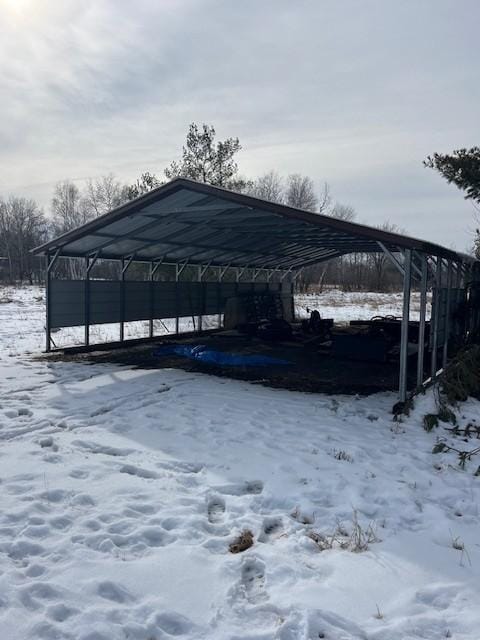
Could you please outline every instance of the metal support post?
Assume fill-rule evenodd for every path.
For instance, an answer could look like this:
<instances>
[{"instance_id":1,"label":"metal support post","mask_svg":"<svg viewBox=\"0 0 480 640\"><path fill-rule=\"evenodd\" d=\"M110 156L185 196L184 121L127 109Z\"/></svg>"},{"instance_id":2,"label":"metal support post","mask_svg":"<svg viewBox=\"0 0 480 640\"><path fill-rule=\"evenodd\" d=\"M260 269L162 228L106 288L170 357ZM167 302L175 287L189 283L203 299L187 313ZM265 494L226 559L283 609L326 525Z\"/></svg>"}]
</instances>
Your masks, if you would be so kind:
<instances>
[{"instance_id":1,"label":"metal support post","mask_svg":"<svg viewBox=\"0 0 480 640\"><path fill-rule=\"evenodd\" d=\"M175 332L178 336L179 332L179 294L178 283L181 275L188 265L190 259L186 259L183 263L180 264L176 263L175 267L176 271L175 270L176 289L175 291L176 305Z\"/></svg>"},{"instance_id":2,"label":"metal support post","mask_svg":"<svg viewBox=\"0 0 480 640\"><path fill-rule=\"evenodd\" d=\"M448 348L450 328L450 316L451 298L452 276L452 261L448 259L447 264L447 284L446 282L447 291L444 330L444 338L443 351L442 366L444 369L447 363L448 355Z\"/></svg>"},{"instance_id":3,"label":"metal support post","mask_svg":"<svg viewBox=\"0 0 480 640\"><path fill-rule=\"evenodd\" d=\"M178 335L179 333L179 294L178 285L180 273L178 263L175 263L175 299L176 305L175 303L176 308L175 325L175 334Z\"/></svg>"},{"instance_id":4,"label":"metal support post","mask_svg":"<svg viewBox=\"0 0 480 640\"><path fill-rule=\"evenodd\" d=\"M50 291L51 275L60 253L60 248L56 252L53 256L48 252L46 256L46 271L45 286L46 308L46 322L45 326L46 332L46 352L51 352L51 308Z\"/></svg>"},{"instance_id":5,"label":"metal support post","mask_svg":"<svg viewBox=\"0 0 480 640\"><path fill-rule=\"evenodd\" d=\"M89 316L90 294L89 263L89 259L87 256L85 259L85 277L84 300L84 316L85 320L84 331L84 342L86 346L89 346L90 331Z\"/></svg>"},{"instance_id":6,"label":"metal support post","mask_svg":"<svg viewBox=\"0 0 480 640\"><path fill-rule=\"evenodd\" d=\"M431 378L434 379L437 373L438 341L438 334L440 314L440 293L442 281L442 272L443 266L441 257L437 257L436 271L435 276L435 288L432 294L432 307L433 305L433 295L435 298L435 305L432 310L433 311L431 321L431 341L432 345L431 362Z\"/></svg>"},{"instance_id":7,"label":"metal support post","mask_svg":"<svg viewBox=\"0 0 480 640\"><path fill-rule=\"evenodd\" d=\"M248 268L248 265L240 269L237 268L236 271L236 282L238 283L245 272Z\"/></svg>"},{"instance_id":8,"label":"metal support post","mask_svg":"<svg viewBox=\"0 0 480 640\"><path fill-rule=\"evenodd\" d=\"M200 313L198 317L198 332L202 332L203 324L203 306L204 299L203 290L201 286L203 273L202 267L201 264L198 268L198 274L197 279L200 286L202 304Z\"/></svg>"},{"instance_id":9,"label":"metal support post","mask_svg":"<svg viewBox=\"0 0 480 640\"><path fill-rule=\"evenodd\" d=\"M98 255L98 251L91 257L86 257L85 288L85 296L84 300L85 312L85 346L89 346L90 340L90 273L92 269L96 262Z\"/></svg>"},{"instance_id":10,"label":"metal support post","mask_svg":"<svg viewBox=\"0 0 480 640\"><path fill-rule=\"evenodd\" d=\"M130 256L128 259L122 258L121 263L121 272L120 295L120 342L124 342L124 335L125 313L125 276L127 271L133 260L133 256Z\"/></svg>"},{"instance_id":11,"label":"metal support post","mask_svg":"<svg viewBox=\"0 0 480 640\"><path fill-rule=\"evenodd\" d=\"M291 267L284 271L284 272L280 277L280 282L284 282L283 281L292 271L293 267Z\"/></svg>"},{"instance_id":12,"label":"metal support post","mask_svg":"<svg viewBox=\"0 0 480 640\"><path fill-rule=\"evenodd\" d=\"M51 348L51 327L50 304L50 285L51 277L50 258L50 254L51 253L47 252L46 257L45 280L45 287L46 309L45 327L46 335L46 353L50 352Z\"/></svg>"},{"instance_id":13,"label":"metal support post","mask_svg":"<svg viewBox=\"0 0 480 640\"><path fill-rule=\"evenodd\" d=\"M403 307L401 327L400 361L399 382L399 398L401 402L405 402L407 398L407 385L408 363L408 342L409 326L410 304L411 282L411 249L405 249L405 259L404 268L405 270L403 286Z\"/></svg>"},{"instance_id":14,"label":"metal support post","mask_svg":"<svg viewBox=\"0 0 480 640\"><path fill-rule=\"evenodd\" d=\"M252 282L255 282L257 278L260 274L260 269L254 269L252 277Z\"/></svg>"},{"instance_id":15,"label":"metal support post","mask_svg":"<svg viewBox=\"0 0 480 640\"><path fill-rule=\"evenodd\" d=\"M154 283L155 275L161 265L163 261L162 257L158 262L152 261L150 264L150 309L149 332L149 337L152 338L154 337Z\"/></svg>"},{"instance_id":16,"label":"metal support post","mask_svg":"<svg viewBox=\"0 0 480 640\"><path fill-rule=\"evenodd\" d=\"M278 272L279 267L278 269L278 267L276 268L272 270L272 269L267 272L267 283L271 283L270 282L275 273Z\"/></svg>"},{"instance_id":17,"label":"metal support post","mask_svg":"<svg viewBox=\"0 0 480 640\"><path fill-rule=\"evenodd\" d=\"M217 305L219 311L217 317L217 327L222 329L222 320L221 303L222 299L221 288L221 283L226 273L231 266L231 263L230 263L223 267L219 267L218 275L217 292ZM242 272L246 269L243 269L242 271Z\"/></svg>"},{"instance_id":18,"label":"metal support post","mask_svg":"<svg viewBox=\"0 0 480 640\"><path fill-rule=\"evenodd\" d=\"M424 363L425 341L425 326L427 297L427 289L428 271L427 258L425 255L421 255L421 270L420 293L419 329L418 342L417 376L417 388L422 385L424 377Z\"/></svg>"},{"instance_id":19,"label":"metal support post","mask_svg":"<svg viewBox=\"0 0 480 640\"><path fill-rule=\"evenodd\" d=\"M230 267L231 266L229 262L225 267L220 267L220 280L222 280L227 271Z\"/></svg>"},{"instance_id":20,"label":"metal support post","mask_svg":"<svg viewBox=\"0 0 480 640\"><path fill-rule=\"evenodd\" d=\"M150 280L150 307L149 330L149 337L153 339L154 333L154 326L153 322L154 310L154 272L153 270L154 266L152 262L150 265L149 282Z\"/></svg>"},{"instance_id":21,"label":"metal support post","mask_svg":"<svg viewBox=\"0 0 480 640\"><path fill-rule=\"evenodd\" d=\"M124 285L125 277L125 261L123 258L121 261L121 270L120 293L120 329L119 334L120 342L124 342L124 332L125 300L125 283Z\"/></svg>"},{"instance_id":22,"label":"metal support post","mask_svg":"<svg viewBox=\"0 0 480 640\"><path fill-rule=\"evenodd\" d=\"M200 268L199 266L201 278L202 276L202 279L208 269L210 268L211 264L212 261L209 261L204 267L200 266Z\"/></svg>"},{"instance_id":23,"label":"metal support post","mask_svg":"<svg viewBox=\"0 0 480 640\"><path fill-rule=\"evenodd\" d=\"M217 291L217 307L218 311L217 318L217 328L221 329L222 325L222 315L220 310L221 308L221 283L226 269L219 268L218 272Z\"/></svg>"}]
</instances>

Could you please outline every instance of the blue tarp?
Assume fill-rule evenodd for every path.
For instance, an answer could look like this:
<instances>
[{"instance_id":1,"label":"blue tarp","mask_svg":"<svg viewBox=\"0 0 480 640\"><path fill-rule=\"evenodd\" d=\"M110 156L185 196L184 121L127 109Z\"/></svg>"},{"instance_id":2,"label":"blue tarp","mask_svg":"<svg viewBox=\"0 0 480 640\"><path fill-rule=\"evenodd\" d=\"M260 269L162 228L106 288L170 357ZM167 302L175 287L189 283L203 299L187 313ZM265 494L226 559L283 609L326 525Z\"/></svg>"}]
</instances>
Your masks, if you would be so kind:
<instances>
[{"instance_id":1,"label":"blue tarp","mask_svg":"<svg viewBox=\"0 0 480 640\"><path fill-rule=\"evenodd\" d=\"M262 355L248 355L223 352L209 349L204 345L165 345L152 352L154 356L159 357L169 355L176 355L181 356L204 363L226 366L248 366L255 367L285 365L292 365L289 361Z\"/></svg>"}]
</instances>

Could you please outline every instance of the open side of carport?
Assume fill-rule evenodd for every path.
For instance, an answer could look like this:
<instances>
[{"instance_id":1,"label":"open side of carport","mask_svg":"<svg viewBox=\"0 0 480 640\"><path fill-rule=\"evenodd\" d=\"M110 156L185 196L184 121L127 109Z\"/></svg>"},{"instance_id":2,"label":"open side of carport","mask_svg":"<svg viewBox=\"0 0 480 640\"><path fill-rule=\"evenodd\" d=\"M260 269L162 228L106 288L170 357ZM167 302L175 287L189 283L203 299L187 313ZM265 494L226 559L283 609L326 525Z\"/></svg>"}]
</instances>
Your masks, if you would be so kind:
<instances>
[{"instance_id":1,"label":"open side of carport","mask_svg":"<svg viewBox=\"0 0 480 640\"><path fill-rule=\"evenodd\" d=\"M196 330L202 331L202 316L222 314L228 299L243 292L278 291L287 305L293 305L293 288L296 277L306 267L351 253L385 253L403 276L403 305L399 365L399 399L404 402L407 397L407 371L411 289L414 282L418 284L420 295L416 383L418 387L436 377L447 361L452 336L459 343L478 327L478 313L469 312L459 321L459 309L468 308L469 285L476 273L475 263L470 257L428 242L262 200L182 178L178 178L102 216L39 247L34 252L46 255L46 350L51 351L51 329L81 325L85 327L85 346L89 345L91 324L120 323L120 342L124 341L124 323L147 319L150 323L150 337L154 338L154 320L174 318L177 335L180 327L179 319L186 316L198 317ZM82 280L54 278L54 270L60 258L81 258L84 266ZM92 279L92 269L99 260L111 260L122 263L118 281ZM126 280L127 270L136 262L149 264L149 281ZM434 291L428 345L426 338L427 289ZM173 265L170 281L158 281L157 276L162 265ZM195 271L195 281L181 280L186 269ZM426 353L431 357L427 373L425 360Z\"/></svg>"}]
</instances>

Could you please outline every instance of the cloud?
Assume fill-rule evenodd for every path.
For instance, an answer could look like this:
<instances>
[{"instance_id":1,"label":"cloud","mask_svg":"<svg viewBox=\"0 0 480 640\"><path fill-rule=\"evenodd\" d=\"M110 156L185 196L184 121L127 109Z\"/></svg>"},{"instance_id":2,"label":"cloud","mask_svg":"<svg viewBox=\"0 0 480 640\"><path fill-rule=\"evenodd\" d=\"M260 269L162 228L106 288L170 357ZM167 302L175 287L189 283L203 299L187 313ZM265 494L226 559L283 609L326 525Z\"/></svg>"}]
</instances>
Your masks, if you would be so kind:
<instances>
[{"instance_id":1,"label":"cloud","mask_svg":"<svg viewBox=\"0 0 480 640\"><path fill-rule=\"evenodd\" d=\"M312 175L317 182L330 181L336 198L354 205L368 222L378 223L388 218L413 232L449 244L453 237L462 249L467 241L471 208L454 189L420 165L427 153L476 144L479 132L477 109L480 99L476 64L480 47L476 33L480 9L476 0L387 3L381 0L300 1L293 3L286 0L227 2L220 0L136 0L41 1L23 0L15 11L13 0L0 3L0 141L0 193L16 191L48 202L54 182L66 177L80 179L112 172L129 181L145 170L160 172L179 153L189 121L214 123L220 136L238 135L242 141L241 169L250 176L275 168L284 173L299 171ZM433 209L440 218L432 230ZM453 226L450 210L461 218Z\"/></svg>"}]
</instances>

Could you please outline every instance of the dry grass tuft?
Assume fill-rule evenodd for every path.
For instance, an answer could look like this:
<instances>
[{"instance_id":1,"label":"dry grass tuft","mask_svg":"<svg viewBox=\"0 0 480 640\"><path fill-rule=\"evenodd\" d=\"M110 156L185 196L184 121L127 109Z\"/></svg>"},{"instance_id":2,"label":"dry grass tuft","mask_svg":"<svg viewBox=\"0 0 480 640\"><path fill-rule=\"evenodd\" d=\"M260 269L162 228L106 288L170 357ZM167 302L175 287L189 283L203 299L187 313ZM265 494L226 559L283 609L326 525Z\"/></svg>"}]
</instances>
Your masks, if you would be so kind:
<instances>
[{"instance_id":1,"label":"dry grass tuft","mask_svg":"<svg viewBox=\"0 0 480 640\"><path fill-rule=\"evenodd\" d=\"M307 534L321 551L338 548L337 549L347 550L356 553L367 551L370 545L381 541L376 534L376 528L374 522L369 523L367 527L363 528L358 519L357 511L353 510L351 525L348 529L342 523L338 523L333 533L329 534L322 533L311 530Z\"/></svg>"},{"instance_id":2,"label":"dry grass tuft","mask_svg":"<svg viewBox=\"0 0 480 640\"><path fill-rule=\"evenodd\" d=\"M339 450L333 449L332 454L334 458L340 461L353 462L353 457L347 452L343 450Z\"/></svg>"},{"instance_id":3,"label":"dry grass tuft","mask_svg":"<svg viewBox=\"0 0 480 640\"><path fill-rule=\"evenodd\" d=\"M249 530L245 528L240 534L229 546L229 551L234 554L242 552L253 546L254 542L254 538L253 533Z\"/></svg>"}]
</instances>

